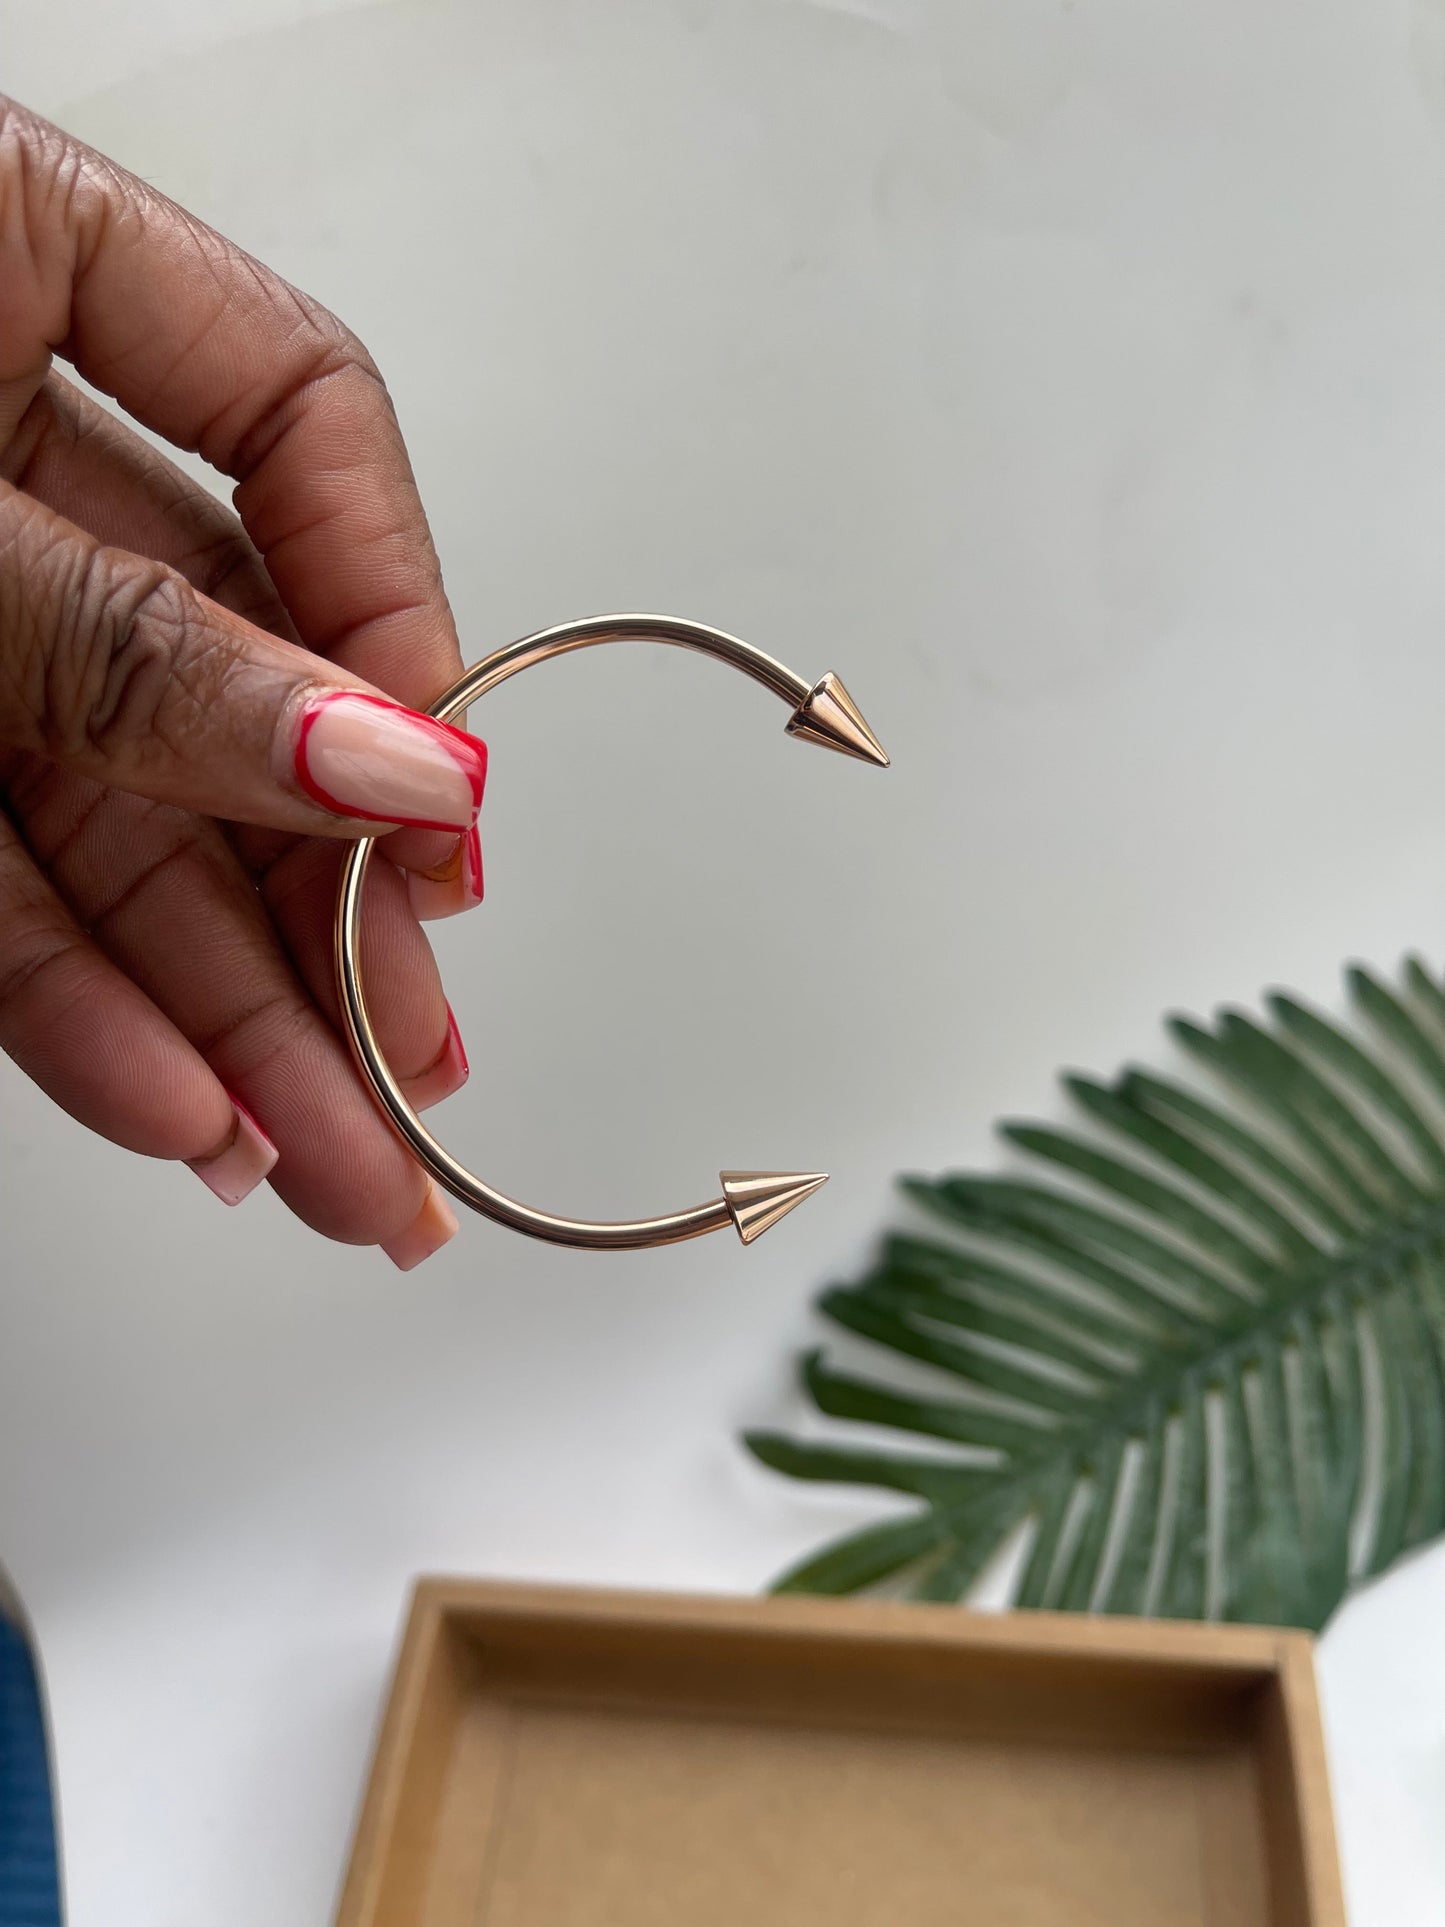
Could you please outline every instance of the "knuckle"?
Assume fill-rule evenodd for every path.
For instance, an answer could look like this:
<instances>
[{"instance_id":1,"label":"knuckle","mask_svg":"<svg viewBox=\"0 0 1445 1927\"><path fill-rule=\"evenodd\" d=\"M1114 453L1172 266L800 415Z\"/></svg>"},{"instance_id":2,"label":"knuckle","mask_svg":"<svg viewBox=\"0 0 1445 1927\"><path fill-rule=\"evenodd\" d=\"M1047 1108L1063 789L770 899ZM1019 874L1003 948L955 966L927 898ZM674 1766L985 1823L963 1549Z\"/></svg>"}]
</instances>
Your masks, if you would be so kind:
<instances>
[{"instance_id":1,"label":"knuckle","mask_svg":"<svg viewBox=\"0 0 1445 1927\"><path fill-rule=\"evenodd\" d=\"M11 908L10 944L0 967L0 1016L18 1010L29 993L36 991L47 978L73 972L83 957L83 941L78 932L70 933L56 927L53 919L42 908L24 916Z\"/></svg>"},{"instance_id":2,"label":"knuckle","mask_svg":"<svg viewBox=\"0 0 1445 1927\"><path fill-rule=\"evenodd\" d=\"M251 396L251 422L236 442L227 442L220 464L243 486L294 425L336 385L339 396L358 381L369 404L394 425L395 408L378 366L363 344L334 314L284 282L272 289L273 299L290 303L294 317L279 373Z\"/></svg>"},{"instance_id":3,"label":"knuckle","mask_svg":"<svg viewBox=\"0 0 1445 1927\"><path fill-rule=\"evenodd\" d=\"M359 337L334 313L308 296L298 295L309 351L314 363L311 379L345 371L360 372L384 387L376 362Z\"/></svg>"},{"instance_id":4,"label":"knuckle","mask_svg":"<svg viewBox=\"0 0 1445 1927\"><path fill-rule=\"evenodd\" d=\"M73 969L84 954L84 940L57 905L34 865L23 857L18 839L8 836L0 844L0 897L4 897L5 945L0 958L0 1020L17 1008L26 995L49 975Z\"/></svg>"},{"instance_id":5,"label":"knuckle","mask_svg":"<svg viewBox=\"0 0 1445 1927\"><path fill-rule=\"evenodd\" d=\"M73 262L72 235L75 204L85 172L86 150L5 96L0 96L0 240L6 265L0 276L0 379L13 379L25 373L42 374L49 360L50 343L66 333Z\"/></svg>"},{"instance_id":6,"label":"knuckle","mask_svg":"<svg viewBox=\"0 0 1445 1927\"><path fill-rule=\"evenodd\" d=\"M48 737L50 642L61 595L60 579L65 571L65 557L37 505L17 492L5 500L0 542L12 565L0 570L0 735L11 749L42 749Z\"/></svg>"},{"instance_id":7,"label":"knuckle","mask_svg":"<svg viewBox=\"0 0 1445 1927\"><path fill-rule=\"evenodd\" d=\"M259 627L280 634L286 634L286 614L256 549L238 526L225 526L200 538L184 559L181 572L200 594Z\"/></svg>"},{"instance_id":8,"label":"knuckle","mask_svg":"<svg viewBox=\"0 0 1445 1927\"><path fill-rule=\"evenodd\" d=\"M364 381L388 411L392 408L391 396L376 361L358 337L334 316L322 310L322 321L317 328L313 364L298 388L314 388L322 382L338 377Z\"/></svg>"},{"instance_id":9,"label":"knuckle","mask_svg":"<svg viewBox=\"0 0 1445 1927\"><path fill-rule=\"evenodd\" d=\"M5 96L0 96L0 208L7 217L6 234L24 231L15 216L28 216L34 189L50 170L45 165L47 158L55 158L53 132L17 103Z\"/></svg>"},{"instance_id":10,"label":"knuckle","mask_svg":"<svg viewBox=\"0 0 1445 1927\"><path fill-rule=\"evenodd\" d=\"M163 740L184 683L177 671L196 647L197 613L189 588L171 571L101 547L68 557L61 573L44 675L43 724L50 753L63 757L97 755L144 762L147 750Z\"/></svg>"},{"instance_id":11,"label":"knuckle","mask_svg":"<svg viewBox=\"0 0 1445 1927\"><path fill-rule=\"evenodd\" d=\"M202 820L179 809L113 791L102 791L97 809L105 809L107 800L115 806L105 812L136 856L130 864L122 865L105 890L89 899L81 925L90 934L103 940L113 932L123 932L127 920L146 913L154 902L164 902L170 885L187 889L194 883L198 864L206 863L209 846ZM53 874L64 875L71 845L85 829L86 818L61 841L49 860Z\"/></svg>"},{"instance_id":12,"label":"knuckle","mask_svg":"<svg viewBox=\"0 0 1445 1927\"><path fill-rule=\"evenodd\" d=\"M315 1185L307 1215L314 1228L337 1242L362 1246L376 1245L395 1237L412 1222L422 1202L417 1196L417 1169L397 1141L371 1118L350 1130L340 1129L330 1168L316 1176L326 1178L325 1192Z\"/></svg>"},{"instance_id":13,"label":"knuckle","mask_svg":"<svg viewBox=\"0 0 1445 1927\"><path fill-rule=\"evenodd\" d=\"M229 1088L304 1071L330 1043L321 1031L314 1011L294 981L267 969L253 997L234 1009L229 1009L192 1035L191 1041Z\"/></svg>"}]
</instances>

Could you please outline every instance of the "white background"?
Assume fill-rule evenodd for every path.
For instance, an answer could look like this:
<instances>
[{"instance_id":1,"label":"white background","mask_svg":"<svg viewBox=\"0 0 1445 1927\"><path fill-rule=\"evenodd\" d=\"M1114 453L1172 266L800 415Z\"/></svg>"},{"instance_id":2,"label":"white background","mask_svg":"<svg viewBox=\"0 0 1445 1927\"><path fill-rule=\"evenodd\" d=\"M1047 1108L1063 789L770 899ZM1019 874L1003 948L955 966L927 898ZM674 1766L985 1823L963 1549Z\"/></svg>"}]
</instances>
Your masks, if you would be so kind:
<instances>
[{"instance_id":1,"label":"white background","mask_svg":"<svg viewBox=\"0 0 1445 1927\"><path fill-rule=\"evenodd\" d=\"M493 1180L555 1208L619 1213L705 1196L719 1164L831 1168L834 1184L751 1254L726 1241L611 1262L536 1248L476 1223L415 1276L307 1236L267 1194L230 1217L183 1170L136 1162L86 1138L7 1069L0 1073L0 1549L37 1621L53 1693L74 1927L317 1927L329 1914L406 1584L425 1569L747 1591L876 1502L790 1487L750 1466L732 1440L743 1424L796 1419L788 1372L816 1286L852 1267L887 1211L890 1173L987 1157L993 1116L1052 1106L1052 1072L1158 1051L1157 1015L1286 984L1331 1001L1342 959L1440 951L1445 865L1445 13L1438 0L856 0L617 0L329 7L321 0L0 0L0 84L113 154L337 309L370 344L396 392L470 656L541 624L618 606L667 607L736 629L807 673L843 673L895 759L888 776L789 745L760 692L696 660L612 651L530 676L489 702L488 905L439 940L474 1072L445 1129ZM1445 1914L1445 1551L1350 1606L1320 1660L1355 1927L1433 1927Z\"/></svg>"}]
</instances>

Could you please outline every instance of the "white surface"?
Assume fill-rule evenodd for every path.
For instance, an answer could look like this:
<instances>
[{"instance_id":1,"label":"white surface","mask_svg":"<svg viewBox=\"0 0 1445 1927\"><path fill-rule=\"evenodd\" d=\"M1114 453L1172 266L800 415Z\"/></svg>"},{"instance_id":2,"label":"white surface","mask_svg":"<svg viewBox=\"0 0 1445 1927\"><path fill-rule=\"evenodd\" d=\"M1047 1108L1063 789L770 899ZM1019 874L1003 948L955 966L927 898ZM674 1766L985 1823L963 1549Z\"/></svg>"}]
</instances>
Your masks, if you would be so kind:
<instances>
[{"instance_id":1,"label":"white surface","mask_svg":"<svg viewBox=\"0 0 1445 1927\"><path fill-rule=\"evenodd\" d=\"M741 1423L793 1417L786 1367L814 1287L852 1262L885 1211L890 1172L980 1157L995 1114L1050 1105L1053 1068L1150 1052L1158 1010L1251 995L1269 979L1329 998L1340 959L1439 944L1445 848L1445 11L1364 0L1018 0L324 7L287 0L0 0L2 84L131 165L335 307L368 340L395 388L471 654L535 625L617 605L670 607L733 627L811 672L841 671L895 757L887 778L788 746L758 693L693 661L636 654L557 667L545 732L533 678L489 706L488 907L442 943L475 1073L447 1126L496 1180L562 1208L643 1209L703 1194L719 1162L831 1167L832 1187L751 1255L723 1242L611 1263L531 1247L476 1224L414 1278L308 1238L267 1196L228 1218L190 1177L92 1144L7 1071L0 1073L0 1547L39 1623L54 1697L74 1927L317 1927L330 1909L405 1585L424 1568L743 1590L874 1503L791 1488L748 1466L731 1441ZM1445 1913L1445 1552L1436 1551L1350 1607L1326 1640L1322 1664L1354 1927L1433 1927Z\"/></svg>"}]
</instances>

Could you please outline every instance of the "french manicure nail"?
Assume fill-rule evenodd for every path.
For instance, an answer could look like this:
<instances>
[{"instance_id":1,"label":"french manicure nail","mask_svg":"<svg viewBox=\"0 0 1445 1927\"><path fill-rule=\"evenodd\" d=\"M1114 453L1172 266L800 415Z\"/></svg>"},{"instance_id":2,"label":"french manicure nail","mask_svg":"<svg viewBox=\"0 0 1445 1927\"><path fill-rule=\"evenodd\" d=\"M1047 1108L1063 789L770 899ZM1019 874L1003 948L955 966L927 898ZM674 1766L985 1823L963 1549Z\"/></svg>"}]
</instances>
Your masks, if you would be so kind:
<instances>
[{"instance_id":1,"label":"french manicure nail","mask_svg":"<svg viewBox=\"0 0 1445 1927\"><path fill-rule=\"evenodd\" d=\"M483 900L483 883L479 829L474 826L457 844L445 862L432 870L407 873L407 890L413 912L420 921L440 920L474 907Z\"/></svg>"},{"instance_id":2,"label":"french manicure nail","mask_svg":"<svg viewBox=\"0 0 1445 1927\"><path fill-rule=\"evenodd\" d=\"M428 1178L427 1197L415 1220L402 1232L382 1245L381 1249L397 1268L405 1272L414 1269L450 1241L459 1228L457 1219L440 1187Z\"/></svg>"},{"instance_id":3,"label":"french manicure nail","mask_svg":"<svg viewBox=\"0 0 1445 1927\"><path fill-rule=\"evenodd\" d=\"M233 1097L235 1123L232 1135L220 1151L205 1158L188 1161L188 1167L228 1206L238 1206L266 1177L278 1161L278 1149L243 1105Z\"/></svg>"},{"instance_id":4,"label":"french manicure nail","mask_svg":"<svg viewBox=\"0 0 1445 1927\"><path fill-rule=\"evenodd\" d=\"M412 1079L403 1081L402 1088L413 1109L419 1112L430 1108L453 1094L465 1084L469 1075L469 1065L454 1014L448 1005L448 1029L443 1049L435 1061Z\"/></svg>"},{"instance_id":5,"label":"french manicure nail","mask_svg":"<svg viewBox=\"0 0 1445 1927\"><path fill-rule=\"evenodd\" d=\"M294 754L296 777L305 791L331 812L414 828L465 831L474 824L486 782L486 747L479 739L384 699L357 692L332 691L313 699L301 713Z\"/></svg>"}]
</instances>

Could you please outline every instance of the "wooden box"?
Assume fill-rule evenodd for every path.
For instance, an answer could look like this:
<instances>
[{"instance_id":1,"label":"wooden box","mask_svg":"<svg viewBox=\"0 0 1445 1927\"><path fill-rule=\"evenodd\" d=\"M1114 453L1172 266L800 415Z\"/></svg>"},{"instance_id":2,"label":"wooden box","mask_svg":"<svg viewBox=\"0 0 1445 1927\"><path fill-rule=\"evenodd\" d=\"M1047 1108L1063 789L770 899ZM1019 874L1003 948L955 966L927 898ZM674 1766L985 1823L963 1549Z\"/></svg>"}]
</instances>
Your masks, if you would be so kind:
<instances>
[{"instance_id":1,"label":"wooden box","mask_svg":"<svg viewBox=\"0 0 1445 1927\"><path fill-rule=\"evenodd\" d=\"M1296 1633L844 1601L659 1597L425 1579L415 1593L337 1919L339 1927L923 1927L1342 1927L1343 1915L1309 1639Z\"/></svg>"}]
</instances>

